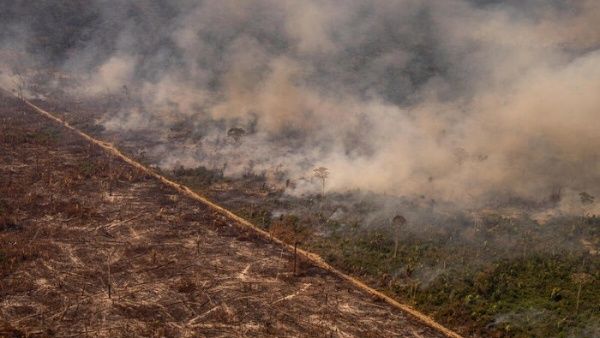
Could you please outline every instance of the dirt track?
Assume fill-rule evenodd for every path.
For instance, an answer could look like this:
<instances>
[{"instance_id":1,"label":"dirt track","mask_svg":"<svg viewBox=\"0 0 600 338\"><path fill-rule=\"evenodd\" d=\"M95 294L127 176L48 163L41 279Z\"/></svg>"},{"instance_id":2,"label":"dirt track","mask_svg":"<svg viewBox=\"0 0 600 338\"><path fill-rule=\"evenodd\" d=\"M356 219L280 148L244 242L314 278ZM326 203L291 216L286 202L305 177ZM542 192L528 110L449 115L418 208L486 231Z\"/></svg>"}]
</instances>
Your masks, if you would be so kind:
<instances>
[{"instance_id":1,"label":"dirt track","mask_svg":"<svg viewBox=\"0 0 600 338\"><path fill-rule=\"evenodd\" d=\"M293 256L277 244L271 243L214 210L164 184L157 179L87 143L84 139L46 119L14 99L3 97L0 109L0 211L0 247L3 253L0 263L0 336L11 333L69 336L231 336L420 337L439 337L443 335L391 306L356 288L350 283L327 271L303 262L296 277L291 273Z\"/></svg>"}]
</instances>

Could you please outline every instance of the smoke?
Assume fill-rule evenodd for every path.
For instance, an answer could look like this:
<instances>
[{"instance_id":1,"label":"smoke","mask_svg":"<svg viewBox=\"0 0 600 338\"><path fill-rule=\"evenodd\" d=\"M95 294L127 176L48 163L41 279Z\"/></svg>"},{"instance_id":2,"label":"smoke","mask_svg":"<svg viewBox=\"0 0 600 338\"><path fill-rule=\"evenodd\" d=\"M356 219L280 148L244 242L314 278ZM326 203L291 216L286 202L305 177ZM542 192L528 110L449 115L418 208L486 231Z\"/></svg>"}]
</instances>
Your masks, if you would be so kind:
<instances>
[{"instance_id":1,"label":"smoke","mask_svg":"<svg viewBox=\"0 0 600 338\"><path fill-rule=\"evenodd\" d=\"M581 190L600 196L600 95L600 2L592 0L514 1L325 0L289 1L262 0L178 1L48 1L34 6L19 2L0 1L7 14L3 19L1 86L14 89L15 59L4 56L12 52L25 56L18 62L57 69L78 79L70 94L89 97L115 94L125 98L119 108L104 115L102 122L111 131L152 133L161 144L149 150L163 167L171 168L180 165L217 167L227 162L226 174L239 175L250 166L259 173L281 167L294 181L310 175L313 167L323 165L332 171L326 187L330 191L361 189L400 195L420 195L465 206L478 206L512 198L541 201L560 188L567 195L560 207L572 213L582 206L573 202ZM167 141L173 125L183 125L195 136L173 144ZM248 131L239 145L228 141L225 133L230 127L240 127ZM313 186L298 183L293 195L309 191Z\"/></svg>"}]
</instances>

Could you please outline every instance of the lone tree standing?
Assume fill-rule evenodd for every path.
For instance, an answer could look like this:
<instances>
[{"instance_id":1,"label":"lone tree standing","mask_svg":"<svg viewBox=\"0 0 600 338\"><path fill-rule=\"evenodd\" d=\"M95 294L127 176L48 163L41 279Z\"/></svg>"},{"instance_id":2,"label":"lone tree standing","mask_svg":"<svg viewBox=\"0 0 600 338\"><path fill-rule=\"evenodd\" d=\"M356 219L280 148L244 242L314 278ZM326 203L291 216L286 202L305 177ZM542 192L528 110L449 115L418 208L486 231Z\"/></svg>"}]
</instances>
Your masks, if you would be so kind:
<instances>
[{"instance_id":1,"label":"lone tree standing","mask_svg":"<svg viewBox=\"0 0 600 338\"><path fill-rule=\"evenodd\" d=\"M239 144L241 139L246 133L247 132L243 129L238 127L233 127L235 128L230 128L227 133L227 136L231 137L234 140L235 144Z\"/></svg>"},{"instance_id":2,"label":"lone tree standing","mask_svg":"<svg viewBox=\"0 0 600 338\"><path fill-rule=\"evenodd\" d=\"M587 284L592 282L593 280L593 276L589 274L585 273L576 273L571 275L571 279L574 283L578 285L576 300L575 315L577 315L579 311L581 295L582 288L584 284Z\"/></svg>"},{"instance_id":3,"label":"lone tree standing","mask_svg":"<svg viewBox=\"0 0 600 338\"><path fill-rule=\"evenodd\" d=\"M325 182L327 178L329 175L329 171L326 167L322 167L323 166L313 169L314 176L320 179L322 184L322 196L324 197L325 186Z\"/></svg>"},{"instance_id":4,"label":"lone tree standing","mask_svg":"<svg viewBox=\"0 0 600 338\"><path fill-rule=\"evenodd\" d=\"M306 241L312 234L312 228L302 224L300 218L294 215L281 215L278 220L274 221L269 228L270 235L280 239L284 242L294 247L293 266L293 271L294 275L297 275L299 265L297 251L297 247Z\"/></svg>"},{"instance_id":5,"label":"lone tree standing","mask_svg":"<svg viewBox=\"0 0 600 338\"><path fill-rule=\"evenodd\" d=\"M399 240L400 232L401 228L406 224L407 220L401 215L397 215L392 219L392 223L394 234L394 248L393 257L396 258L399 244Z\"/></svg>"}]
</instances>

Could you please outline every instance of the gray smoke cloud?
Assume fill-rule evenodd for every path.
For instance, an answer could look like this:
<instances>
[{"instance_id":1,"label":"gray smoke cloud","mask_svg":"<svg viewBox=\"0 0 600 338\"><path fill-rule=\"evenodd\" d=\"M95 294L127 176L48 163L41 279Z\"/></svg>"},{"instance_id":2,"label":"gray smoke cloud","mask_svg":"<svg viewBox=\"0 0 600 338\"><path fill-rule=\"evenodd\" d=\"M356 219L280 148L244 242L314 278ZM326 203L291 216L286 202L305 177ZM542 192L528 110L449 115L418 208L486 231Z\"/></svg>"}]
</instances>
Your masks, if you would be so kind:
<instances>
[{"instance_id":1,"label":"gray smoke cloud","mask_svg":"<svg viewBox=\"0 0 600 338\"><path fill-rule=\"evenodd\" d=\"M314 166L325 165L332 173L327 184L330 191L361 189L398 195L422 195L471 207L506 198L544 200L559 187L563 190L562 210L579 213L578 193L584 191L600 196L600 2L592 0L516 1L321 0L117 1L95 0L28 5L24 2L0 2L7 9L4 23L1 84L12 89L19 80L14 70L25 65L49 65L77 81L70 94L93 98L126 91L131 100L105 115L101 122L108 130L149 132L164 142L171 127L182 124L200 136L172 144L166 141L150 150L164 167L228 164L226 174L239 175L251 165L254 171L284 170L298 183L292 195L316 189L308 179ZM249 131L239 145L227 141L226 130L237 126ZM56 40L39 41L44 32ZM590 212L600 213L597 203Z\"/></svg>"}]
</instances>

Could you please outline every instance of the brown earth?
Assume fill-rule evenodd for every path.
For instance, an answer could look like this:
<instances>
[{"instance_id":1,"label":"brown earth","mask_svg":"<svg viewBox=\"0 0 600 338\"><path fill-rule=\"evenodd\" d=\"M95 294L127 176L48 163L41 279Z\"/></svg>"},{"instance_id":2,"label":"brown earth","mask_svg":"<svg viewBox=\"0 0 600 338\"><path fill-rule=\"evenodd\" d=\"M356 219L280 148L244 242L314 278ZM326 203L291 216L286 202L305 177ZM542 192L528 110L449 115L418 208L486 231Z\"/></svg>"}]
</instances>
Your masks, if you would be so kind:
<instances>
[{"instance_id":1,"label":"brown earth","mask_svg":"<svg viewBox=\"0 0 600 338\"><path fill-rule=\"evenodd\" d=\"M91 144L74 133L41 116L16 99L0 95L0 336L192 336L229 337L233 336L380 337L443 337L440 333L394 307L373 297L328 271L301 261L295 275L293 271L294 256L281 246L262 238L211 208L183 195L173 188Z\"/></svg>"}]
</instances>

